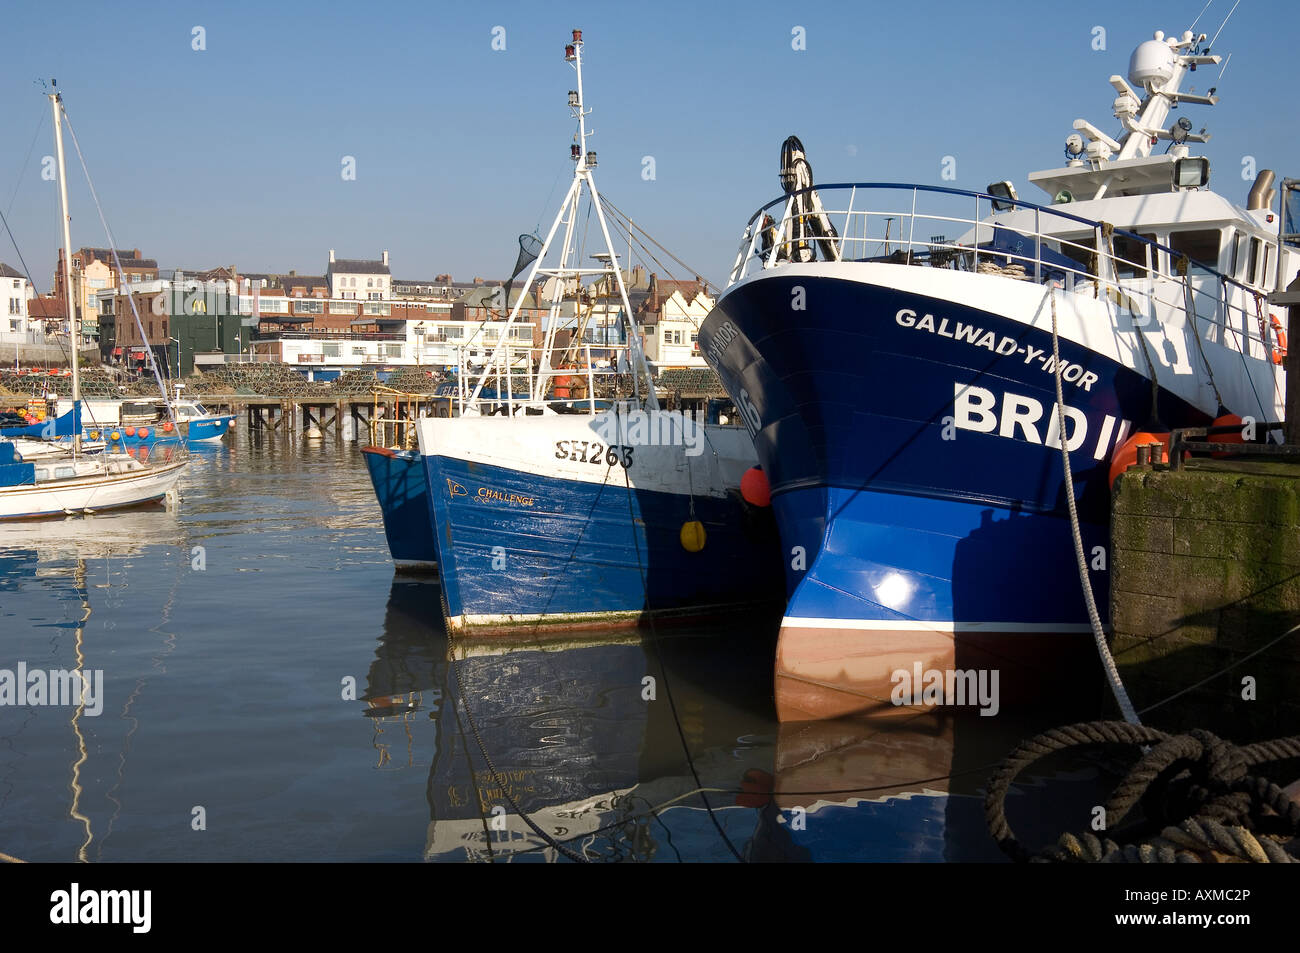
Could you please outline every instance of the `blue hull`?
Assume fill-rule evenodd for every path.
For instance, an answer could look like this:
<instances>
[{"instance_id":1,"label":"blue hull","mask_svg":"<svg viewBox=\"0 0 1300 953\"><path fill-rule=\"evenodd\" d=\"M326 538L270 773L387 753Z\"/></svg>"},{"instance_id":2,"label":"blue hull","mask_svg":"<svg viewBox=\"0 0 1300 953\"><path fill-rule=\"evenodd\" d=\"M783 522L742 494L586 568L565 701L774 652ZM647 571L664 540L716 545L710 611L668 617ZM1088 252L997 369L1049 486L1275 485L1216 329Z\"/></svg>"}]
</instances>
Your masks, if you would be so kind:
<instances>
[{"instance_id":1,"label":"blue hull","mask_svg":"<svg viewBox=\"0 0 1300 953\"><path fill-rule=\"evenodd\" d=\"M1056 407L1051 334L988 311L873 284L804 274L766 277L738 286L723 297L702 327L700 342L737 406L748 410L759 458L770 479L784 549L804 556L786 559L788 603L778 660L778 709L784 721L890 708L892 678L900 668L1000 668L1012 696L1089 681L1095 662L1068 518ZM1066 374L1067 433L1083 542L1102 619L1108 620L1110 456L1127 434L1157 419L1167 428L1207 423L1206 415L1163 389L1154 408L1149 378L1062 337L1059 350ZM790 308L798 285L806 296L806 311Z\"/></svg>"},{"instance_id":2,"label":"blue hull","mask_svg":"<svg viewBox=\"0 0 1300 953\"><path fill-rule=\"evenodd\" d=\"M375 447L364 447L362 451L381 511L390 554L399 569L434 569L437 563L424 467L415 451L398 451Z\"/></svg>"},{"instance_id":3,"label":"blue hull","mask_svg":"<svg viewBox=\"0 0 1300 953\"><path fill-rule=\"evenodd\" d=\"M689 553L681 546L680 531L691 510L686 495L562 479L432 455L425 458L445 606L451 628L518 631L544 626L618 625L635 622L645 613L689 613L769 600L781 587L776 529L769 513L751 508L735 492L724 498L695 497L695 515L705 526L708 541L701 552Z\"/></svg>"},{"instance_id":4,"label":"blue hull","mask_svg":"<svg viewBox=\"0 0 1300 953\"><path fill-rule=\"evenodd\" d=\"M111 444L118 443L128 448L166 444L191 444L199 442L221 440L229 430L233 415L223 415L213 417L197 418L182 422L179 429L168 430L147 424L148 437L140 438L138 427L131 427L132 433L128 435L127 428L120 425L108 425L98 429L99 438ZM116 442L110 438L114 431L119 435Z\"/></svg>"}]
</instances>

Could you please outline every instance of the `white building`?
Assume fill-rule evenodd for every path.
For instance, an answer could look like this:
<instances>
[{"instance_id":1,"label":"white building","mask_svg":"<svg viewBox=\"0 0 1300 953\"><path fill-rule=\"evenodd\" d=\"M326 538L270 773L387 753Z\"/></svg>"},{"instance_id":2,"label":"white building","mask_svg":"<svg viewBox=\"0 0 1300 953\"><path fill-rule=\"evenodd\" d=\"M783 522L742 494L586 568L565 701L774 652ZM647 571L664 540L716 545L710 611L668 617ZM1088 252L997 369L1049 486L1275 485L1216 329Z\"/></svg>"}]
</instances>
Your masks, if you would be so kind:
<instances>
[{"instance_id":1,"label":"white building","mask_svg":"<svg viewBox=\"0 0 1300 953\"><path fill-rule=\"evenodd\" d=\"M0 339L10 343L43 343L43 330L39 321L33 322L29 315L28 300L35 296L34 288L21 272L4 263L0 263L0 308Z\"/></svg>"},{"instance_id":2,"label":"white building","mask_svg":"<svg viewBox=\"0 0 1300 953\"><path fill-rule=\"evenodd\" d=\"M404 332L282 331L258 339L254 345L257 360L281 362L296 366L313 379L330 379L345 370L358 367L375 369L417 366L436 371L456 368L462 363L481 367L501 341L505 322L458 321L438 316L438 312L431 312L428 320L406 320ZM518 364L530 363L535 327L531 322L515 322L508 337Z\"/></svg>"},{"instance_id":3,"label":"white building","mask_svg":"<svg viewBox=\"0 0 1300 953\"><path fill-rule=\"evenodd\" d=\"M701 325L714 306L714 299L701 289L688 300L680 289L674 289L671 294L658 300L658 310L651 323L650 315L643 326L645 353L648 361L658 369L669 368L701 368L707 366L700 352L698 344L698 332Z\"/></svg>"},{"instance_id":4,"label":"white building","mask_svg":"<svg viewBox=\"0 0 1300 953\"><path fill-rule=\"evenodd\" d=\"M336 259L334 249L330 249L327 276L329 283L329 296L334 299L372 301L388 300L392 295L392 280L389 264L389 254L387 250L382 251L381 260L358 260Z\"/></svg>"}]
</instances>

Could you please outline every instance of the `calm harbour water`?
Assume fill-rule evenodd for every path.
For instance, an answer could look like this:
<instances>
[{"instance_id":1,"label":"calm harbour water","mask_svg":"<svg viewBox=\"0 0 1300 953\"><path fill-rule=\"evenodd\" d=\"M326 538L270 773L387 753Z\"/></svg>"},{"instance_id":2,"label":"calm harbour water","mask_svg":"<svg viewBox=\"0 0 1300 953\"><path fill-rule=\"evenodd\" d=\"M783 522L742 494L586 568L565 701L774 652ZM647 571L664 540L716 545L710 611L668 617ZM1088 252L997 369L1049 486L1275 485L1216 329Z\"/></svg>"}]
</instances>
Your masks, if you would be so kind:
<instances>
[{"instance_id":1,"label":"calm harbour water","mask_svg":"<svg viewBox=\"0 0 1300 953\"><path fill-rule=\"evenodd\" d=\"M394 575L364 465L356 446L256 438L240 429L221 446L196 452L178 508L0 527L0 669L103 671L102 710L97 716L66 706L0 706L0 852L31 861L212 861L717 860L1001 860L982 819L982 786L995 763L1034 727L979 716L896 718L882 724L777 725L770 693L777 618L760 616L505 652L490 642L447 644L435 581ZM1051 816L1033 809L1012 817L1020 835L1041 842L1081 825L1096 797L1094 767L1073 763L1035 786L1050 789ZM563 852L536 834L519 812L563 847Z\"/></svg>"}]
</instances>

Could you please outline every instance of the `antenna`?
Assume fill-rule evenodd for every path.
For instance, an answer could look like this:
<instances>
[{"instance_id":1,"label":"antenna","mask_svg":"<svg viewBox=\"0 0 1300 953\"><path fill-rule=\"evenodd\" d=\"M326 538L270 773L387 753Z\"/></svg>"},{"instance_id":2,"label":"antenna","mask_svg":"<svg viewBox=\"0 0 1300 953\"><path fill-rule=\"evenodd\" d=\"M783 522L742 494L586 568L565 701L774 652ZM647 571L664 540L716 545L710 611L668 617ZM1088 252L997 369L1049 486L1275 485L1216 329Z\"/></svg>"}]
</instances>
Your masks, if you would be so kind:
<instances>
[{"instance_id":1,"label":"antenna","mask_svg":"<svg viewBox=\"0 0 1300 953\"><path fill-rule=\"evenodd\" d=\"M1220 73L1216 79L1216 85L1221 80L1231 58L1231 54L1230 52L1227 58L1226 58L1222 67Z\"/></svg>"},{"instance_id":2,"label":"antenna","mask_svg":"<svg viewBox=\"0 0 1300 953\"><path fill-rule=\"evenodd\" d=\"M1222 31L1242 0L1236 0L1236 1L1216 33L1210 42L1210 47L1212 48L1217 40Z\"/></svg>"},{"instance_id":3,"label":"antenna","mask_svg":"<svg viewBox=\"0 0 1300 953\"><path fill-rule=\"evenodd\" d=\"M1188 29L1194 31L1197 24L1201 18L1213 3L1213 0L1207 0L1205 6Z\"/></svg>"}]
</instances>

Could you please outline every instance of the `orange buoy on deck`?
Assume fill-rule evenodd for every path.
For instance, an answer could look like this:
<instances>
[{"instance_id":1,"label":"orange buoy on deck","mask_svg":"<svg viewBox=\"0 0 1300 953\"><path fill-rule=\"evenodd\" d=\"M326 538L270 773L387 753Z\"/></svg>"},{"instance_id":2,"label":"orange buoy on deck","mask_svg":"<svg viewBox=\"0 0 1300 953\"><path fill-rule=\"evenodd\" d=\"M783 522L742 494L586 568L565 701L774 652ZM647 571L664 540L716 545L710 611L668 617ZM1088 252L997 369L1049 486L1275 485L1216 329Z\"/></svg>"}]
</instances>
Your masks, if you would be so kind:
<instances>
[{"instance_id":1,"label":"orange buoy on deck","mask_svg":"<svg viewBox=\"0 0 1300 953\"><path fill-rule=\"evenodd\" d=\"M1235 414L1225 414L1215 419L1212 425L1214 427L1223 427L1232 426L1238 428L1235 433L1217 434L1212 434L1207 437L1207 442L1239 445L1245 443L1244 431L1245 425L1243 418ZM1212 453L1211 457L1218 458L1229 457L1230 453Z\"/></svg>"}]
</instances>

